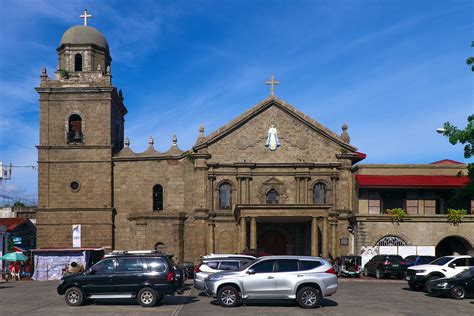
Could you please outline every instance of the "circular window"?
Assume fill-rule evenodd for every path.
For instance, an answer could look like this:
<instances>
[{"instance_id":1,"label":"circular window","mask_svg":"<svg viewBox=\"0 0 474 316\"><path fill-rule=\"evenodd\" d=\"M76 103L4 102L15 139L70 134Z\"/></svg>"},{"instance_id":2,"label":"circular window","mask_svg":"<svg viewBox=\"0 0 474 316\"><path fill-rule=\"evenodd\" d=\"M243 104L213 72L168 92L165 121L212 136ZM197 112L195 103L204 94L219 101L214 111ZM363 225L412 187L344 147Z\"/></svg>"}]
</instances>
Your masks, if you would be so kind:
<instances>
[{"instance_id":1,"label":"circular window","mask_svg":"<svg viewBox=\"0 0 474 316\"><path fill-rule=\"evenodd\" d=\"M75 181L74 181L70 183L70 187L71 191L75 192L79 191L80 187L80 186L79 182Z\"/></svg>"}]
</instances>

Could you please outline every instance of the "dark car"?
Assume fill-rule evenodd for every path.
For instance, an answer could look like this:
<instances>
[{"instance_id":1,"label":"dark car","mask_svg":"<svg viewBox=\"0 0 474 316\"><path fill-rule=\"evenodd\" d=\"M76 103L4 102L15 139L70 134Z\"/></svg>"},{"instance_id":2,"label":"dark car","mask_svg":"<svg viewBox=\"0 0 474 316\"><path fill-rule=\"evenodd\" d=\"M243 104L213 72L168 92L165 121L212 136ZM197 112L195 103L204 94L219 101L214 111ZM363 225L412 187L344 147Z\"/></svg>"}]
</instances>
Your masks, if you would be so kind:
<instances>
[{"instance_id":1,"label":"dark car","mask_svg":"<svg viewBox=\"0 0 474 316\"><path fill-rule=\"evenodd\" d=\"M338 277L344 276L355 277L360 277L361 265L361 256L344 256L340 257L337 257L334 264L334 268Z\"/></svg>"},{"instance_id":2,"label":"dark car","mask_svg":"<svg viewBox=\"0 0 474 316\"><path fill-rule=\"evenodd\" d=\"M94 265L89 269L82 273L68 276L62 278L57 289L57 294L65 296L66 303L71 306L79 306L87 299L115 299L136 298L139 304L144 307L150 307L162 300L165 295L174 294L178 287L176 280L176 272L168 256L160 254L146 253L148 254L130 254L110 255Z\"/></svg>"},{"instance_id":3,"label":"dark car","mask_svg":"<svg viewBox=\"0 0 474 316\"><path fill-rule=\"evenodd\" d=\"M427 284L427 291L441 296L451 297L455 299L463 299L466 297L474 297L474 267L460 273L455 276L451 278L443 278L432 281Z\"/></svg>"},{"instance_id":4,"label":"dark car","mask_svg":"<svg viewBox=\"0 0 474 316\"><path fill-rule=\"evenodd\" d=\"M413 255L405 257L405 260L407 267L415 266L417 265L428 264L435 260L437 258L434 256L426 256Z\"/></svg>"},{"instance_id":5,"label":"dark car","mask_svg":"<svg viewBox=\"0 0 474 316\"><path fill-rule=\"evenodd\" d=\"M192 279L194 276L194 264L193 262L185 261L181 263L181 265L184 269L188 279Z\"/></svg>"},{"instance_id":6,"label":"dark car","mask_svg":"<svg viewBox=\"0 0 474 316\"><path fill-rule=\"evenodd\" d=\"M403 278L405 274L406 270L406 263L402 257L398 255L376 255L368 262L366 264L364 268L364 276L374 275L379 279L388 276L394 276L399 278Z\"/></svg>"}]
</instances>

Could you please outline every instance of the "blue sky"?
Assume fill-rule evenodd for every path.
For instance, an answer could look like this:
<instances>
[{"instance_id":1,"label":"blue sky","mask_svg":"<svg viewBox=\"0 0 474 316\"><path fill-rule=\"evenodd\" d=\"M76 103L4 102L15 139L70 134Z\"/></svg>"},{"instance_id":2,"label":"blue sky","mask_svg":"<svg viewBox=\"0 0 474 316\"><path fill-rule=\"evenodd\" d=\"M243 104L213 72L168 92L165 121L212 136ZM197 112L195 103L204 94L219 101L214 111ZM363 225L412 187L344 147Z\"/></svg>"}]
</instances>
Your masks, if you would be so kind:
<instances>
[{"instance_id":1,"label":"blue sky","mask_svg":"<svg viewBox=\"0 0 474 316\"><path fill-rule=\"evenodd\" d=\"M55 50L63 33L70 27L82 23L79 16L86 7L92 15L89 25L98 28L106 37L111 48L113 83L122 89L129 112L126 117L126 133L135 152L145 150L149 136L153 135L158 151L170 148L172 135L177 134L179 147L188 150L196 140L199 124L205 124L206 135L269 95L264 83L273 73L281 82L275 94L339 134L341 124L347 121L352 144L368 155L365 163L427 163L446 158L467 162L463 157L462 145L453 146L434 131L446 121L465 127L467 115L474 113L474 75L464 61L474 53L470 45L474 37L474 4L473 0L437 1L392 0L382 1L295 1L242 1L46 1L36 0L2 1L0 20L0 161L17 165L36 165L39 125L38 96L34 90L43 66L47 67L50 77L56 69L57 57ZM12 180L1 185L0 194L35 198L37 190L37 173L30 168L14 168Z\"/></svg>"}]
</instances>

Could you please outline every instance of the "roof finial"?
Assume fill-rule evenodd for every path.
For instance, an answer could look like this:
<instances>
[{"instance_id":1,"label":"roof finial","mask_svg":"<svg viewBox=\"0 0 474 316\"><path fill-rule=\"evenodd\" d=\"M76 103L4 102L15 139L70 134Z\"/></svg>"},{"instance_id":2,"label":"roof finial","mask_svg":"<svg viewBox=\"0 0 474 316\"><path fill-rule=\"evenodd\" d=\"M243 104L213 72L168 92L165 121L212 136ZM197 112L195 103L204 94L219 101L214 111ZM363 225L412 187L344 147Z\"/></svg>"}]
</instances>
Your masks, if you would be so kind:
<instances>
[{"instance_id":1,"label":"roof finial","mask_svg":"<svg viewBox=\"0 0 474 316\"><path fill-rule=\"evenodd\" d=\"M79 18L83 18L84 20L84 26L87 26L87 19L92 17L92 15L88 14L88 13L87 9L85 9L83 14L79 16L81 17Z\"/></svg>"},{"instance_id":2,"label":"roof finial","mask_svg":"<svg viewBox=\"0 0 474 316\"><path fill-rule=\"evenodd\" d=\"M345 123L342 125L342 129L341 138L344 142L349 143L350 143L350 137L347 131L348 127L349 126Z\"/></svg>"},{"instance_id":3,"label":"roof finial","mask_svg":"<svg viewBox=\"0 0 474 316\"><path fill-rule=\"evenodd\" d=\"M199 128L199 136L204 136L204 126L202 123Z\"/></svg>"},{"instance_id":4,"label":"roof finial","mask_svg":"<svg viewBox=\"0 0 474 316\"><path fill-rule=\"evenodd\" d=\"M173 147L174 145L176 148L177 144L177 137L175 133L172 138Z\"/></svg>"},{"instance_id":5,"label":"roof finial","mask_svg":"<svg viewBox=\"0 0 474 316\"><path fill-rule=\"evenodd\" d=\"M125 143L125 148L129 148L130 142L130 141L128 137L126 137L125 141L124 145Z\"/></svg>"},{"instance_id":6,"label":"roof finial","mask_svg":"<svg viewBox=\"0 0 474 316\"><path fill-rule=\"evenodd\" d=\"M154 143L154 140L152 136L150 136L148 141L149 147L153 147Z\"/></svg>"},{"instance_id":7,"label":"roof finial","mask_svg":"<svg viewBox=\"0 0 474 316\"><path fill-rule=\"evenodd\" d=\"M273 96L274 96L274 87L275 85L279 85L280 83L279 81L275 81L274 75L272 75L270 81L266 81L265 83L266 85L270 85L271 87L270 95Z\"/></svg>"}]
</instances>

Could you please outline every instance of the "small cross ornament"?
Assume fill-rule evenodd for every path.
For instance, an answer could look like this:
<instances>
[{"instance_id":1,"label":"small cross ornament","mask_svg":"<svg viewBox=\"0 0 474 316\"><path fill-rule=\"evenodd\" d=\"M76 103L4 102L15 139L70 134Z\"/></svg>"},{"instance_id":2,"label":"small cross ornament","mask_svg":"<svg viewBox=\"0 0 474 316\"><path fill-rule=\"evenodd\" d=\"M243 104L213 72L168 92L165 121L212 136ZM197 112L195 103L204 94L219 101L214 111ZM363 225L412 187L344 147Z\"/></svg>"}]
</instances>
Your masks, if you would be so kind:
<instances>
[{"instance_id":1,"label":"small cross ornament","mask_svg":"<svg viewBox=\"0 0 474 316\"><path fill-rule=\"evenodd\" d=\"M92 15L88 14L87 9L85 9L83 14L79 16L81 17L79 18L83 18L84 20L84 26L87 26L87 19L92 17Z\"/></svg>"}]
</instances>

